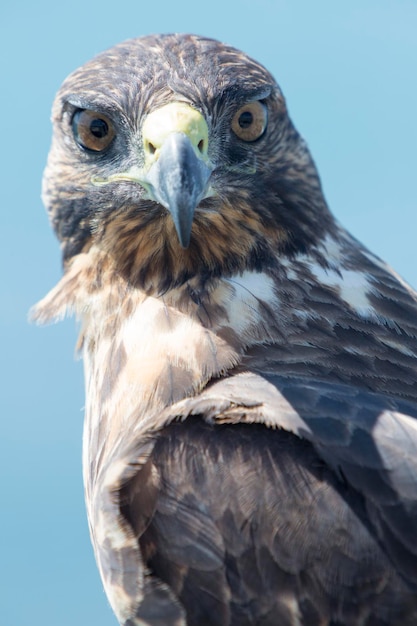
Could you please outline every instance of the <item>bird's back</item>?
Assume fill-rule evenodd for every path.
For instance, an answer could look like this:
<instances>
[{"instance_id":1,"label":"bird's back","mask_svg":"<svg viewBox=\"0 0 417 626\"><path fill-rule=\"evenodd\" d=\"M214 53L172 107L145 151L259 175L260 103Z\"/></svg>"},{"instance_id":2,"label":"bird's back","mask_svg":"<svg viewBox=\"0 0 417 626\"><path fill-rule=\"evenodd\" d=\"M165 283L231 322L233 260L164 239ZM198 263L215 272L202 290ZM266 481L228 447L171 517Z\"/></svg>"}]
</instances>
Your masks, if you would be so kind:
<instances>
[{"instance_id":1,"label":"bird's back","mask_svg":"<svg viewBox=\"0 0 417 626\"><path fill-rule=\"evenodd\" d=\"M395 571L380 545L368 520L364 502L350 486L337 478L321 460L310 443L284 431L268 429L261 425L211 425L196 416L184 422L173 423L159 433L148 463L152 466L153 484L157 473L157 489L152 490L152 519L140 539L140 546L150 573L168 585L185 608L188 626L295 626L301 624L312 626L339 624L346 626L372 625L387 626L415 624L417 619L417 595ZM170 624L170 609L161 615L161 606L150 601L143 609L150 624ZM146 490L142 489L130 505L129 511L142 510Z\"/></svg>"}]
</instances>

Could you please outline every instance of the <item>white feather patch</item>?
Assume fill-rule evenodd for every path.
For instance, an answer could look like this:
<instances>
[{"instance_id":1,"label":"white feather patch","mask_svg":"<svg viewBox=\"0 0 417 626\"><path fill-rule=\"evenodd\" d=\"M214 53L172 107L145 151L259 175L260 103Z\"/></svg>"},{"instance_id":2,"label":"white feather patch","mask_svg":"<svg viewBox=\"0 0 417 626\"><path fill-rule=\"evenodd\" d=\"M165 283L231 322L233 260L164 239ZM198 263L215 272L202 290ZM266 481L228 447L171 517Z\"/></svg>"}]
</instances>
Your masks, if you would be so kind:
<instances>
[{"instance_id":1,"label":"white feather patch","mask_svg":"<svg viewBox=\"0 0 417 626\"><path fill-rule=\"evenodd\" d=\"M246 271L240 275L223 281L232 288L229 291L227 300L225 304L228 315L228 324L239 334L250 334L253 327L261 324L262 320L263 307L267 305L275 310L279 305L279 300L274 287L274 283L273 279L264 273Z\"/></svg>"},{"instance_id":2,"label":"white feather patch","mask_svg":"<svg viewBox=\"0 0 417 626\"><path fill-rule=\"evenodd\" d=\"M330 269L326 269L318 265L310 264L310 271L315 275L320 283L336 290L342 299L354 310L361 316L367 317L370 316L374 317L376 313L372 305L368 295L373 289L372 285L365 273L341 268L337 271Z\"/></svg>"}]
</instances>

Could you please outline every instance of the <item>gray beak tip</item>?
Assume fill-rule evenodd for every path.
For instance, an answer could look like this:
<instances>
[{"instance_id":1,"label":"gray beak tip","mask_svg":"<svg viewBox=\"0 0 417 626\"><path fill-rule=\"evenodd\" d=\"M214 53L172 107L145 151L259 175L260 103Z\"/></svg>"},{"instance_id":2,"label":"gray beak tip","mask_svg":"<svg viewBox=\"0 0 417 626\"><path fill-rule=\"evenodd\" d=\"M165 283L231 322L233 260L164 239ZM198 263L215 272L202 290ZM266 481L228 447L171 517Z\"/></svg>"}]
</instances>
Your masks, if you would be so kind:
<instances>
[{"instance_id":1,"label":"gray beak tip","mask_svg":"<svg viewBox=\"0 0 417 626\"><path fill-rule=\"evenodd\" d=\"M155 200L169 210L173 219L181 247L185 249L189 248L194 212L196 207L204 195L212 169L197 155L188 136L183 133L173 133L167 137L162 147L158 160L153 164L148 173L147 181L151 186Z\"/></svg>"}]
</instances>

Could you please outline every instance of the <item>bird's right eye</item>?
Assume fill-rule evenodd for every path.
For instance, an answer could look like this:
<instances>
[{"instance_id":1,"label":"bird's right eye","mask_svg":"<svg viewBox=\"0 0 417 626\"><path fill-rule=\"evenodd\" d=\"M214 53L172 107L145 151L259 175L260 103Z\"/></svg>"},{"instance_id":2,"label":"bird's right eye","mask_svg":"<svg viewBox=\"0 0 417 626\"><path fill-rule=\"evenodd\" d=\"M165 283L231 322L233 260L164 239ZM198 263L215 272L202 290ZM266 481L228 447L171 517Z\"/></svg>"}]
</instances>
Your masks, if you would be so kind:
<instances>
[{"instance_id":1,"label":"bird's right eye","mask_svg":"<svg viewBox=\"0 0 417 626\"><path fill-rule=\"evenodd\" d=\"M111 120L104 114L89 110L83 109L78 109L75 113L72 119L72 128L75 139L79 146L87 151L98 152L102 152L109 147L115 135L115 131Z\"/></svg>"}]
</instances>

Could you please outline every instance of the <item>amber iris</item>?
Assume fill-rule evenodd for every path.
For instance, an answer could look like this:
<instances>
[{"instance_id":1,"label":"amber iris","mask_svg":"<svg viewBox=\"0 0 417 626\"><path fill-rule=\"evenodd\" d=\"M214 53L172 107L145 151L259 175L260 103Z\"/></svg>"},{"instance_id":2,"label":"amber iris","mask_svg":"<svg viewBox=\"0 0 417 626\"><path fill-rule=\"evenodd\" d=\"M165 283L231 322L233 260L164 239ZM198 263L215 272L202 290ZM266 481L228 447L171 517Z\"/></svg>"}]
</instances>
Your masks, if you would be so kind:
<instances>
[{"instance_id":1,"label":"amber iris","mask_svg":"<svg viewBox=\"0 0 417 626\"><path fill-rule=\"evenodd\" d=\"M266 105L259 101L255 101L246 104L236 112L232 120L232 129L236 136L246 142L252 142L260 138L265 131L268 118Z\"/></svg>"},{"instance_id":2,"label":"amber iris","mask_svg":"<svg viewBox=\"0 0 417 626\"><path fill-rule=\"evenodd\" d=\"M103 114L94 111L81 109L76 111L72 119L72 127L75 139L79 146L88 151L97 152L101 152L107 149L111 143L115 135L113 125L109 118Z\"/></svg>"}]
</instances>

